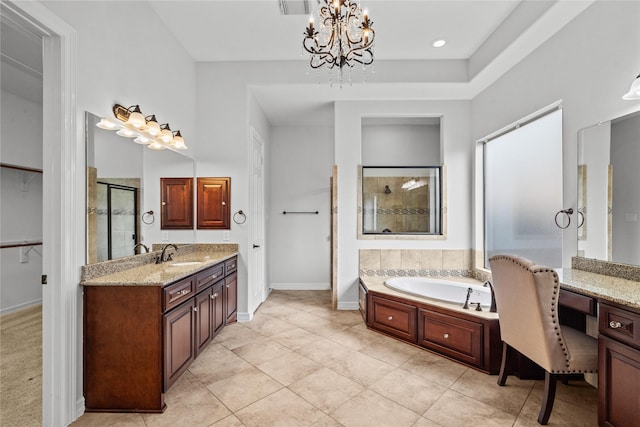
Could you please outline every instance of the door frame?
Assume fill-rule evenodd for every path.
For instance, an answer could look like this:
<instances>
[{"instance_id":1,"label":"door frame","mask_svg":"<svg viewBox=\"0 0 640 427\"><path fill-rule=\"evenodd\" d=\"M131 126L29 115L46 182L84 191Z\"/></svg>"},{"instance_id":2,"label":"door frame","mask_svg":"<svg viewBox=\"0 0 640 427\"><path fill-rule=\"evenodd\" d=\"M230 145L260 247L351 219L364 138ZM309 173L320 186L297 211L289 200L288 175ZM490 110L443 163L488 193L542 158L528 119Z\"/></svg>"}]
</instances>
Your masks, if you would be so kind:
<instances>
[{"instance_id":1,"label":"door frame","mask_svg":"<svg viewBox=\"0 0 640 427\"><path fill-rule=\"evenodd\" d=\"M43 286L42 354L43 366L42 391L42 424L54 426L71 424L84 410L84 400L82 396L81 327L82 312L81 307L80 268L85 260L84 207L85 166L82 121L77 119L76 96L77 32L42 3L2 1L2 12L11 14L21 20L43 38L43 135L43 213L43 274L47 276L47 284Z\"/></svg>"}]
</instances>

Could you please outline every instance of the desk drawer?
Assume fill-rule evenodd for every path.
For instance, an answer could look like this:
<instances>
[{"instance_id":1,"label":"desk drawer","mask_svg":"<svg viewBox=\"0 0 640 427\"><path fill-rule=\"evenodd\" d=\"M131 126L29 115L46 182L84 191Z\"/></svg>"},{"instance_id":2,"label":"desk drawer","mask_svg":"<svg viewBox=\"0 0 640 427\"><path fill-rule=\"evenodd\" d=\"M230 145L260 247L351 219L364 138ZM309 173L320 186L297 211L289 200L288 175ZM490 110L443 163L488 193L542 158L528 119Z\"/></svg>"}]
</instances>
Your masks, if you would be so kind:
<instances>
[{"instance_id":1,"label":"desk drawer","mask_svg":"<svg viewBox=\"0 0 640 427\"><path fill-rule=\"evenodd\" d=\"M227 275L227 276L231 273L237 270L237 257L233 257L233 258L226 260L224 264L225 264L225 275Z\"/></svg>"},{"instance_id":2,"label":"desk drawer","mask_svg":"<svg viewBox=\"0 0 640 427\"><path fill-rule=\"evenodd\" d=\"M637 348L640 348L640 314L604 304L600 304L599 309L599 332L612 338Z\"/></svg>"},{"instance_id":3,"label":"desk drawer","mask_svg":"<svg viewBox=\"0 0 640 427\"><path fill-rule=\"evenodd\" d=\"M385 332L402 339L415 343L417 338L416 324L417 320L417 308L413 306L385 299L377 296L373 296L371 301L372 305L371 309L372 313L372 327Z\"/></svg>"},{"instance_id":4,"label":"desk drawer","mask_svg":"<svg viewBox=\"0 0 640 427\"><path fill-rule=\"evenodd\" d=\"M586 296L573 292L562 289L560 289L558 304L569 308L584 314L595 316L596 314L596 301L594 298Z\"/></svg>"}]
</instances>

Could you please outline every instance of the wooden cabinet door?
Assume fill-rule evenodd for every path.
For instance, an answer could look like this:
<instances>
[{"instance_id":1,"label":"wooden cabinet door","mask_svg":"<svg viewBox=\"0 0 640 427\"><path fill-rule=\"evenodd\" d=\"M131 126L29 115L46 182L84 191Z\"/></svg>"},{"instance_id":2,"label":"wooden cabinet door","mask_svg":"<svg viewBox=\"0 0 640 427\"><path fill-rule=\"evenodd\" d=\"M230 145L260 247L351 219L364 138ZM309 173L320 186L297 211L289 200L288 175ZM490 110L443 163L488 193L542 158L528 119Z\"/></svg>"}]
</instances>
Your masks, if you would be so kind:
<instances>
[{"instance_id":1,"label":"wooden cabinet door","mask_svg":"<svg viewBox=\"0 0 640 427\"><path fill-rule=\"evenodd\" d=\"M161 229L193 229L193 178L161 178Z\"/></svg>"},{"instance_id":2,"label":"wooden cabinet door","mask_svg":"<svg viewBox=\"0 0 640 427\"><path fill-rule=\"evenodd\" d=\"M374 328L387 333L398 338L415 343L417 338L416 328L417 316L417 308L414 306L391 300L376 295L371 298L372 306L367 308L371 326Z\"/></svg>"},{"instance_id":3,"label":"wooden cabinet door","mask_svg":"<svg viewBox=\"0 0 640 427\"><path fill-rule=\"evenodd\" d=\"M627 426L636 425L640 417L640 351L606 337L601 334L599 339L598 406L598 420L600 426Z\"/></svg>"},{"instance_id":4,"label":"wooden cabinet door","mask_svg":"<svg viewBox=\"0 0 640 427\"><path fill-rule=\"evenodd\" d=\"M171 385L177 380L195 358L194 332L195 326L195 304L193 299L164 315L164 347L165 345L164 354L165 369L164 382L164 391L168 390Z\"/></svg>"},{"instance_id":5,"label":"wooden cabinet door","mask_svg":"<svg viewBox=\"0 0 640 427\"><path fill-rule=\"evenodd\" d=\"M230 229L230 178L199 178L197 180L197 229Z\"/></svg>"},{"instance_id":6,"label":"wooden cabinet door","mask_svg":"<svg viewBox=\"0 0 640 427\"><path fill-rule=\"evenodd\" d=\"M214 336L224 326L225 322L224 304L223 293L224 281L221 281L216 284L213 287L211 296L213 301L212 304L212 317L213 325L212 327Z\"/></svg>"},{"instance_id":7,"label":"wooden cabinet door","mask_svg":"<svg viewBox=\"0 0 640 427\"><path fill-rule=\"evenodd\" d=\"M224 295L225 321L226 324L236 322L237 300L237 273L233 273L225 278Z\"/></svg>"},{"instance_id":8,"label":"wooden cabinet door","mask_svg":"<svg viewBox=\"0 0 640 427\"><path fill-rule=\"evenodd\" d=\"M212 322L212 308L213 304L211 288L196 295L195 302L195 357L197 357L200 353L213 338Z\"/></svg>"}]
</instances>

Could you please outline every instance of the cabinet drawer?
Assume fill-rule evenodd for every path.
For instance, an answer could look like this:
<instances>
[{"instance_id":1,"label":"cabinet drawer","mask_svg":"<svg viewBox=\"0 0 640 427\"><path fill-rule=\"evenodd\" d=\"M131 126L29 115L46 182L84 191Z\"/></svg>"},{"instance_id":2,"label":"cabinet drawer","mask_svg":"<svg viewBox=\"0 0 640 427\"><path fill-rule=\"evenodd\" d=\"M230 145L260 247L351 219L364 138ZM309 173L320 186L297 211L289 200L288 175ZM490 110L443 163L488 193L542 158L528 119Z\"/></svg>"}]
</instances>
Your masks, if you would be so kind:
<instances>
[{"instance_id":1,"label":"cabinet drawer","mask_svg":"<svg viewBox=\"0 0 640 427\"><path fill-rule=\"evenodd\" d=\"M419 314L419 344L475 366L481 367L483 360L482 356L483 328L482 324L444 314L420 309Z\"/></svg>"},{"instance_id":2,"label":"cabinet drawer","mask_svg":"<svg viewBox=\"0 0 640 427\"><path fill-rule=\"evenodd\" d=\"M233 272L237 270L237 257L234 257L230 259L225 261L225 274L228 275Z\"/></svg>"},{"instance_id":3,"label":"cabinet drawer","mask_svg":"<svg viewBox=\"0 0 640 427\"><path fill-rule=\"evenodd\" d=\"M586 296L562 289L560 289L559 296L558 304L569 308L584 314L595 316L596 314L596 302L594 298Z\"/></svg>"},{"instance_id":4,"label":"cabinet drawer","mask_svg":"<svg viewBox=\"0 0 640 427\"><path fill-rule=\"evenodd\" d=\"M189 278L167 286L163 290L163 311L167 311L175 307L193 296L194 292L192 285L193 283L193 278L189 276Z\"/></svg>"},{"instance_id":5,"label":"cabinet drawer","mask_svg":"<svg viewBox=\"0 0 640 427\"><path fill-rule=\"evenodd\" d=\"M598 320L600 333L608 336L640 349L640 333L635 325L636 323L640 328L640 314L621 309L604 304L600 304Z\"/></svg>"},{"instance_id":6,"label":"cabinet drawer","mask_svg":"<svg viewBox=\"0 0 640 427\"><path fill-rule=\"evenodd\" d=\"M220 263L213 266L201 272L196 275L196 293L223 278L224 278L224 263Z\"/></svg>"},{"instance_id":7,"label":"cabinet drawer","mask_svg":"<svg viewBox=\"0 0 640 427\"><path fill-rule=\"evenodd\" d=\"M417 335L415 326L417 318L417 307L389 300L376 296L372 296L372 307L370 308L372 312L372 327L402 339L410 341L415 343Z\"/></svg>"}]
</instances>

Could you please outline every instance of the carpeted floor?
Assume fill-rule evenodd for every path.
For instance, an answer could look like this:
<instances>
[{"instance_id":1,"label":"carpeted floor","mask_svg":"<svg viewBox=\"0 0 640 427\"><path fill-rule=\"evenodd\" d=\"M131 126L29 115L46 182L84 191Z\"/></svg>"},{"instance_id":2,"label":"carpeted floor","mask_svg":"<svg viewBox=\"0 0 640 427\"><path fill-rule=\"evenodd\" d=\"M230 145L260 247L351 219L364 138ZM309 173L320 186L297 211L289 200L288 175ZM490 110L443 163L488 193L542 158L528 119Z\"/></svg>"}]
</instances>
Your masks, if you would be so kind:
<instances>
[{"instance_id":1,"label":"carpeted floor","mask_svg":"<svg viewBox=\"0 0 640 427\"><path fill-rule=\"evenodd\" d=\"M4 315L0 317L0 426L41 426L42 420L42 306L38 305Z\"/></svg>"}]
</instances>

